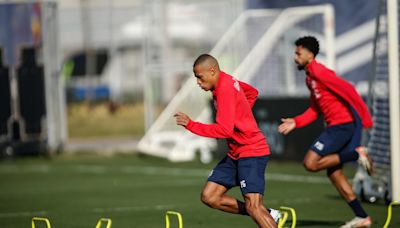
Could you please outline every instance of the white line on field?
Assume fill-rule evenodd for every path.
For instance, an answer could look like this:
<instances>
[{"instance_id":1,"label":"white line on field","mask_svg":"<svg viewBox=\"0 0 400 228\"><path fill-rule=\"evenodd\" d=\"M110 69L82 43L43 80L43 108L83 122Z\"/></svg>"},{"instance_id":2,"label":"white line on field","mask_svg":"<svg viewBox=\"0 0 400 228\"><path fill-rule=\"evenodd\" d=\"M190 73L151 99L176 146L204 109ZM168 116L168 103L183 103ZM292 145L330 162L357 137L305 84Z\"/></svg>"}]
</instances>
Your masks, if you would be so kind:
<instances>
[{"instance_id":1,"label":"white line on field","mask_svg":"<svg viewBox=\"0 0 400 228\"><path fill-rule=\"evenodd\" d=\"M153 166L122 166L124 167L119 167L118 171L125 173L131 173L149 175L156 175L179 176L184 176L207 177L211 170L200 169L178 168L159 167ZM299 182L323 184L328 184L329 182L326 177L314 176L297 175L278 173L272 173L266 172L266 178L268 182L268 180L284 182ZM111 170L104 166L88 166L86 165L77 167L77 171L80 172L101 173L105 173Z\"/></svg>"},{"instance_id":2,"label":"white line on field","mask_svg":"<svg viewBox=\"0 0 400 228\"><path fill-rule=\"evenodd\" d=\"M108 170L108 168L104 166L94 165L78 165L76 168L76 170L77 172L88 173L102 174L107 172Z\"/></svg>"},{"instance_id":3,"label":"white line on field","mask_svg":"<svg viewBox=\"0 0 400 228\"><path fill-rule=\"evenodd\" d=\"M268 205L272 204L279 205L284 205L301 204L309 204L313 203L313 200L309 198L290 198L281 200L275 199L264 198L265 203L269 204Z\"/></svg>"},{"instance_id":4,"label":"white line on field","mask_svg":"<svg viewBox=\"0 0 400 228\"><path fill-rule=\"evenodd\" d=\"M321 184L319 183L328 184L330 183L327 177L312 176L296 175L287 174L277 173L268 173L267 171L266 177L267 181L269 180L285 182L299 182L314 183Z\"/></svg>"},{"instance_id":5,"label":"white line on field","mask_svg":"<svg viewBox=\"0 0 400 228\"><path fill-rule=\"evenodd\" d=\"M123 207L105 208L95 208L91 211L97 213L112 212L116 212L133 211L137 211L156 210L162 210L173 209L178 207L178 205L155 205L151 206L141 206ZM179 207L182 207L182 205L179 205Z\"/></svg>"},{"instance_id":6,"label":"white line on field","mask_svg":"<svg viewBox=\"0 0 400 228\"><path fill-rule=\"evenodd\" d=\"M18 165L14 165L16 166L1 166L0 168L0 172L5 173L33 173L31 172L38 173L46 173L50 171L50 166L48 165L28 165L24 166Z\"/></svg>"},{"instance_id":7,"label":"white line on field","mask_svg":"<svg viewBox=\"0 0 400 228\"><path fill-rule=\"evenodd\" d=\"M42 216L47 214L47 212L45 211L37 211L35 212L14 212L0 213L0 218L19 217L25 217Z\"/></svg>"},{"instance_id":8,"label":"white line on field","mask_svg":"<svg viewBox=\"0 0 400 228\"><path fill-rule=\"evenodd\" d=\"M75 168L75 172L82 173L103 174L109 172L119 172L131 174L156 175L178 176L197 177L207 177L211 170L201 169L179 168L168 167L146 166L127 166L111 167L100 165L79 165ZM300 182L321 184L325 184L330 183L326 177L317 176L295 175L291 174L275 173L271 173L267 171L266 176L266 180L285 182ZM29 165L31 166L19 167L0 167L0 172L9 173L26 173L35 172L46 173L51 171L51 167L47 165Z\"/></svg>"},{"instance_id":9,"label":"white line on field","mask_svg":"<svg viewBox=\"0 0 400 228\"><path fill-rule=\"evenodd\" d=\"M196 169L170 168L166 167L144 166L127 166L129 167L124 167L122 168L122 172L131 173L139 173L152 175L156 174L157 175L181 176L195 176L202 177L206 176L207 177L210 172L210 170L202 169Z\"/></svg>"}]
</instances>

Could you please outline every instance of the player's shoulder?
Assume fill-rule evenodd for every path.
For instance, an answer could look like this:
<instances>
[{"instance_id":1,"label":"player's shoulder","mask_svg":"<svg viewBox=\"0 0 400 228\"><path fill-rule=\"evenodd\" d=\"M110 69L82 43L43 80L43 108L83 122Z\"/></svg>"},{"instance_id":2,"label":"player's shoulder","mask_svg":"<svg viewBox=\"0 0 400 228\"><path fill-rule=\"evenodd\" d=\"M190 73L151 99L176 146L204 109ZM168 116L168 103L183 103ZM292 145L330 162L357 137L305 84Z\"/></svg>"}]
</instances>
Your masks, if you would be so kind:
<instances>
[{"instance_id":1,"label":"player's shoulder","mask_svg":"<svg viewBox=\"0 0 400 228\"><path fill-rule=\"evenodd\" d=\"M323 64L318 62L319 61L313 60L309 65L308 69L312 76L319 77L323 75L326 77L327 76L337 76L334 70L331 69L327 67Z\"/></svg>"},{"instance_id":2,"label":"player's shoulder","mask_svg":"<svg viewBox=\"0 0 400 228\"><path fill-rule=\"evenodd\" d=\"M320 63L316 60L315 59L308 65L308 69L311 71L323 71L327 69L326 66Z\"/></svg>"},{"instance_id":3,"label":"player's shoulder","mask_svg":"<svg viewBox=\"0 0 400 228\"><path fill-rule=\"evenodd\" d=\"M221 77L222 83L221 83L223 88L227 90L233 90L237 92L240 92L241 90L240 84L238 80L232 76L228 74L224 73L225 74Z\"/></svg>"}]
</instances>

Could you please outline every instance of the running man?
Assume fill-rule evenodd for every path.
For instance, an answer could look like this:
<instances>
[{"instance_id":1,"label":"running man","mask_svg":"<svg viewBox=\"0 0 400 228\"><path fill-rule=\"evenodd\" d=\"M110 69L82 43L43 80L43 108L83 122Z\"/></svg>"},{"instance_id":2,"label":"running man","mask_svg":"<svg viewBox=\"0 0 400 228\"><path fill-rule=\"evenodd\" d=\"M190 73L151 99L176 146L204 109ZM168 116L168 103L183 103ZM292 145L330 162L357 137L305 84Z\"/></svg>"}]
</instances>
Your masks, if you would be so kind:
<instances>
[{"instance_id":1,"label":"running man","mask_svg":"<svg viewBox=\"0 0 400 228\"><path fill-rule=\"evenodd\" d=\"M350 184L343 173L343 164L349 162L358 160L363 167L371 174L373 170L372 162L365 151L364 147L360 146L362 128L370 128L373 124L370 114L366 105L362 99L351 84L337 76L335 72L318 63L315 59L319 51L319 44L316 38L310 36L306 36L298 39L295 43L296 47L295 52L295 62L299 70L304 70L306 74L306 82L307 86L310 91L310 106L304 113L293 118L282 118L282 124L278 127L279 132L286 135L295 129L304 127L317 119L318 116L322 114L326 123L327 127L312 145L306 154L304 160L304 166L308 171L315 172L326 169L327 175L340 194L352 209L355 215L354 218L341 227L343 228L360 227L370 227L372 222L371 219L361 206L354 193Z\"/></svg>"},{"instance_id":2,"label":"running man","mask_svg":"<svg viewBox=\"0 0 400 228\"><path fill-rule=\"evenodd\" d=\"M248 215L262 228L271 228L276 227L280 216L278 210L266 209L263 204L263 197L265 185L264 175L270 152L266 139L258 127L251 110L258 95L258 91L251 86L237 80L231 76L221 71L218 63L216 59L210 55L204 54L198 57L195 61L193 67L194 74L197 79L197 83L203 90L212 92L214 103L216 110L216 123L211 124L207 124L196 122L190 119L185 113L179 112L174 115L177 123L193 133L204 137L221 138L226 138L228 145L229 151L226 157L221 160L212 171L204 188L201 194L201 201L205 204L212 208L235 214ZM242 202L227 194L228 190L239 185L245 202Z\"/></svg>"}]
</instances>

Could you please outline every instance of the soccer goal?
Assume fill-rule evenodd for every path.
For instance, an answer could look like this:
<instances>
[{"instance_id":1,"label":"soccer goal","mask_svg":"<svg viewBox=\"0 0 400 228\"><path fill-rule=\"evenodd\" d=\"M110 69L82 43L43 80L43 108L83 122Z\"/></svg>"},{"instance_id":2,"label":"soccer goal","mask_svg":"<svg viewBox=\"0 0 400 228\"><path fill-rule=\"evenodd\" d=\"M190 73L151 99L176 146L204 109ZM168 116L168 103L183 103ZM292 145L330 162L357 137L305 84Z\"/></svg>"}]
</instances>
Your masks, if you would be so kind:
<instances>
[{"instance_id":1,"label":"soccer goal","mask_svg":"<svg viewBox=\"0 0 400 228\"><path fill-rule=\"evenodd\" d=\"M374 121L374 126L367 134L364 141L369 150L369 153L374 162L375 168L375 174L370 178L363 169L359 168L353 180L355 192L367 201L374 202L380 198L388 201L400 201L400 132L399 91L399 57L398 16L399 8L397 0L380 0L378 3L378 11L376 19L376 32L374 42L374 49L370 80L370 93L368 97L368 102Z\"/></svg>"},{"instance_id":2,"label":"soccer goal","mask_svg":"<svg viewBox=\"0 0 400 228\"><path fill-rule=\"evenodd\" d=\"M313 35L319 39L322 47L319 61L334 69L335 60L334 47L334 12L331 5L315 6L286 8L282 10L247 10L242 13L220 39L210 53L218 59L223 70L231 74L240 80L256 84L261 94L265 93L262 88L268 86L268 95L274 92L273 88L279 88L280 95L297 95L302 93L296 89L303 87L304 96L307 91L302 81L297 81L296 77L297 73L293 63L293 42L301 35ZM197 87L194 77L191 76L139 142L138 148L143 153L167 158L172 161L184 161L193 160L199 152L201 162L211 162L212 152L216 147L216 140L197 136L176 125L173 116L177 111L182 111L188 114L194 120L208 123L212 122L211 118L212 114L210 102L211 97Z\"/></svg>"}]
</instances>

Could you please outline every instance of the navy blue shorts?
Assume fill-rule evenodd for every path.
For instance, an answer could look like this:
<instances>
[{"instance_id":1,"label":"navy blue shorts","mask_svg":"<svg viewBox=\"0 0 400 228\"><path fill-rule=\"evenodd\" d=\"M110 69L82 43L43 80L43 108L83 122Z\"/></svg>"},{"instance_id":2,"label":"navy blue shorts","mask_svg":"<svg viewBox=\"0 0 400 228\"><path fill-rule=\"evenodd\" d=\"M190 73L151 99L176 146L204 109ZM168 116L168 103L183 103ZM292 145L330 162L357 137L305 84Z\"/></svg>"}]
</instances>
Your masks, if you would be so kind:
<instances>
[{"instance_id":1,"label":"navy blue shorts","mask_svg":"<svg viewBox=\"0 0 400 228\"><path fill-rule=\"evenodd\" d=\"M352 123L341 124L328 127L325 130L314 142L310 148L321 156L325 156L332 153L358 153L354 150L360 145L362 129L359 125L354 122L350 122Z\"/></svg>"},{"instance_id":2,"label":"navy blue shorts","mask_svg":"<svg viewBox=\"0 0 400 228\"><path fill-rule=\"evenodd\" d=\"M269 158L268 156L241 158L237 160L234 160L227 156L220 161L212 171L209 176L208 181L216 183L222 185L228 189L236 186L240 186L241 191L243 195L250 193L257 193L264 194L265 186L265 181L264 177L265 171Z\"/></svg>"}]
</instances>

